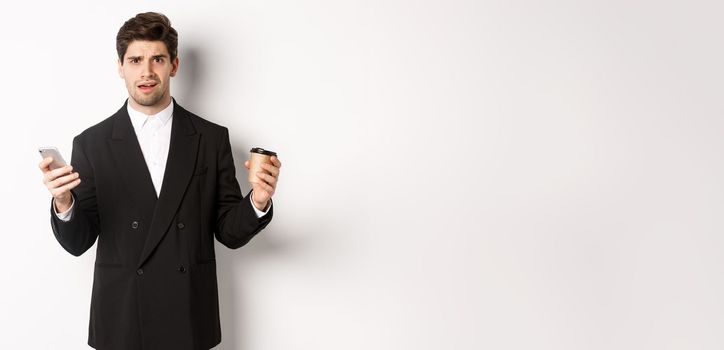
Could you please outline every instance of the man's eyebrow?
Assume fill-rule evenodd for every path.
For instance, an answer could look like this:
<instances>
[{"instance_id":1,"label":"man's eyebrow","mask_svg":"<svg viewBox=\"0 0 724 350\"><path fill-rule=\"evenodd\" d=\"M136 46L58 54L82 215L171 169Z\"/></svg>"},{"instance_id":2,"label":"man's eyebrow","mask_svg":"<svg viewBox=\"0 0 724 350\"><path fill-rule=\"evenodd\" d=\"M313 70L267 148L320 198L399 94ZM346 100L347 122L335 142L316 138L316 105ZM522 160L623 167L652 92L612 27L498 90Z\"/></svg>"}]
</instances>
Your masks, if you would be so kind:
<instances>
[{"instance_id":1,"label":"man's eyebrow","mask_svg":"<svg viewBox=\"0 0 724 350\"><path fill-rule=\"evenodd\" d=\"M152 59L159 58L168 58L169 56L165 54L159 54L151 56ZM126 60L132 60L137 59L139 60L143 58L143 56L127 56Z\"/></svg>"}]
</instances>

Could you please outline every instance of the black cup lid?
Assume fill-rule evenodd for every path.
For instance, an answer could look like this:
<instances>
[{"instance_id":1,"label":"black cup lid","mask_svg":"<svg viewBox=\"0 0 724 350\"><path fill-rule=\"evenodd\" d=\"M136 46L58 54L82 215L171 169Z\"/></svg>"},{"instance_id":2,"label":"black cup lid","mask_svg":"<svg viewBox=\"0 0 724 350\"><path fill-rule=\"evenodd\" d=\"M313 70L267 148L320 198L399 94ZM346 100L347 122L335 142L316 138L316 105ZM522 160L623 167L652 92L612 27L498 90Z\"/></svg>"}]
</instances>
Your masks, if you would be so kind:
<instances>
[{"instance_id":1,"label":"black cup lid","mask_svg":"<svg viewBox=\"0 0 724 350\"><path fill-rule=\"evenodd\" d=\"M262 148L257 147L251 149L250 152L257 153L265 155L274 156L276 156L276 152L270 151L271 150L266 150Z\"/></svg>"}]
</instances>

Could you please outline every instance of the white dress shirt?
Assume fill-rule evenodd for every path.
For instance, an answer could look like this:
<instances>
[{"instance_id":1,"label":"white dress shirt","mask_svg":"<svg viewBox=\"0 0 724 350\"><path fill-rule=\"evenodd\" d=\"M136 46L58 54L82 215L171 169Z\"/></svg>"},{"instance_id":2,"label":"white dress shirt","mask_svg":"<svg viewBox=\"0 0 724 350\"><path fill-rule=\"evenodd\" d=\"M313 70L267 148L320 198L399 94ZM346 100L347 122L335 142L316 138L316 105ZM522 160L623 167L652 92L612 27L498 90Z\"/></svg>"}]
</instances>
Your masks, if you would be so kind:
<instances>
[{"instance_id":1,"label":"white dress shirt","mask_svg":"<svg viewBox=\"0 0 724 350\"><path fill-rule=\"evenodd\" d=\"M173 109L174 104L170 103L165 109L154 115L147 115L135 110L128 103L127 110L152 180L158 198L159 197L169 151L171 133Z\"/></svg>"},{"instance_id":2,"label":"white dress shirt","mask_svg":"<svg viewBox=\"0 0 724 350\"><path fill-rule=\"evenodd\" d=\"M134 109L127 103L127 110L136 135L158 197L160 193L166 166L168 156L173 118L173 103L155 115L147 115ZM74 199L72 199L71 207L62 213L58 213L53 202L53 208L58 218L64 221L69 221L72 216L74 204ZM261 217L267 214L271 206L271 202L266 211L262 211L256 208L252 201L252 207L256 213L257 217ZM248 199L251 201L251 194Z\"/></svg>"}]
</instances>

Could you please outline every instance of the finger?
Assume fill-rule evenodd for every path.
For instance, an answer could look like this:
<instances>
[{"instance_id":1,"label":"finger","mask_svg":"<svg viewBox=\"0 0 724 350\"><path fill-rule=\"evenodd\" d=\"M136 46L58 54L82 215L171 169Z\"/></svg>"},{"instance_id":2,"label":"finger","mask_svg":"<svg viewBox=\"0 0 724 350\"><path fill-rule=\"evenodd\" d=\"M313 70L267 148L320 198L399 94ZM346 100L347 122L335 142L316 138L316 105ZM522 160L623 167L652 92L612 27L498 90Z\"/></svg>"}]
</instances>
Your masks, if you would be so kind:
<instances>
[{"instance_id":1,"label":"finger","mask_svg":"<svg viewBox=\"0 0 724 350\"><path fill-rule=\"evenodd\" d=\"M39 168L42 170L46 170L46 169L50 167L48 166L52 163L53 159L52 157L45 157L39 164Z\"/></svg>"},{"instance_id":2,"label":"finger","mask_svg":"<svg viewBox=\"0 0 724 350\"><path fill-rule=\"evenodd\" d=\"M261 177L259 173L257 173L257 177L261 180L258 183L259 186L264 190L269 193L270 197L274 192L274 187L269 184L262 178ZM270 175L265 175L268 176Z\"/></svg>"},{"instance_id":3,"label":"finger","mask_svg":"<svg viewBox=\"0 0 724 350\"><path fill-rule=\"evenodd\" d=\"M252 183L252 190L253 188L252 194L256 193L257 194L251 198L256 199L262 198L263 194L268 192L267 187L269 186L263 182L260 179L260 181Z\"/></svg>"},{"instance_id":4,"label":"finger","mask_svg":"<svg viewBox=\"0 0 724 350\"><path fill-rule=\"evenodd\" d=\"M281 167L281 163L278 159L277 156L271 156L270 159L275 166L279 168Z\"/></svg>"},{"instance_id":5,"label":"finger","mask_svg":"<svg viewBox=\"0 0 724 350\"><path fill-rule=\"evenodd\" d=\"M66 176L60 177L54 180L46 182L45 184L48 189L51 193L56 190L69 183L79 178L80 177L73 177L72 175L68 175Z\"/></svg>"},{"instance_id":6,"label":"finger","mask_svg":"<svg viewBox=\"0 0 724 350\"><path fill-rule=\"evenodd\" d=\"M253 192L263 191L261 185L258 184L258 182L253 182L251 183Z\"/></svg>"},{"instance_id":7,"label":"finger","mask_svg":"<svg viewBox=\"0 0 724 350\"><path fill-rule=\"evenodd\" d=\"M276 184L277 180L276 177L272 176L268 174L262 173L257 173L257 176L268 184L272 185L272 186Z\"/></svg>"},{"instance_id":8,"label":"finger","mask_svg":"<svg viewBox=\"0 0 724 350\"><path fill-rule=\"evenodd\" d=\"M253 197L252 198L253 200L260 201L262 200L271 198L271 193L273 193L269 191L264 188L265 185L259 184L252 192Z\"/></svg>"},{"instance_id":9,"label":"finger","mask_svg":"<svg viewBox=\"0 0 724 350\"><path fill-rule=\"evenodd\" d=\"M276 167L270 164L264 163L262 163L261 166L263 169L269 171L272 175L277 176L278 176L279 172L279 169Z\"/></svg>"},{"instance_id":10,"label":"finger","mask_svg":"<svg viewBox=\"0 0 724 350\"><path fill-rule=\"evenodd\" d=\"M48 188L50 189L54 189L62 186L75 180L79 178L79 173L76 172L71 174L59 177L54 180L47 183Z\"/></svg>"},{"instance_id":11,"label":"finger","mask_svg":"<svg viewBox=\"0 0 724 350\"><path fill-rule=\"evenodd\" d=\"M43 183L47 184L47 183L52 181L56 179L61 176L69 174L73 168L69 165L64 167L52 170L49 169L44 172L43 173ZM69 166L71 170L66 170Z\"/></svg>"},{"instance_id":12,"label":"finger","mask_svg":"<svg viewBox=\"0 0 724 350\"><path fill-rule=\"evenodd\" d=\"M76 180L69 183L59 188L57 188L51 191L51 194L55 197L56 197L61 194L65 193L71 190L79 185L81 181L80 179L76 179Z\"/></svg>"},{"instance_id":13,"label":"finger","mask_svg":"<svg viewBox=\"0 0 724 350\"><path fill-rule=\"evenodd\" d=\"M48 173L49 178L52 180L60 176L68 174L72 172L73 168L71 165L66 165L66 166L52 170Z\"/></svg>"},{"instance_id":14,"label":"finger","mask_svg":"<svg viewBox=\"0 0 724 350\"><path fill-rule=\"evenodd\" d=\"M63 167L52 170L46 171L44 174L44 182L47 183L53 181L59 177L61 176L70 174L72 171L72 166L68 165L68 166Z\"/></svg>"},{"instance_id":15,"label":"finger","mask_svg":"<svg viewBox=\"0 0 724 350\"><path fill-rule=\"evenodd\" d=\"M250 168L248 159L247 161L244 162L244 166L248 169Z\"/></svg>"}]
</instances>

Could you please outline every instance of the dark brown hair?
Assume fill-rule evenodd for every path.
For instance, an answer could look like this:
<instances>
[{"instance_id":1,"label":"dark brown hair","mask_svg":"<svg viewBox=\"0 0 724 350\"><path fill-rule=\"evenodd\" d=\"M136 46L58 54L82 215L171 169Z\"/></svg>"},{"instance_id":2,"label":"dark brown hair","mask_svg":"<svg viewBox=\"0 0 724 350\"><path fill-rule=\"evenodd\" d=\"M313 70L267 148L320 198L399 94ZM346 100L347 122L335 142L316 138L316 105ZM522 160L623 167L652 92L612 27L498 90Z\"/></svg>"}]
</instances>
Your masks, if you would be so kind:
<instances>
[{"instance_id":1,"label":"dark brown hair","mask_svg":"<svg viewBox=\"0 0 724 350\"><path fill-rule=\"evenodd\" d=\"M128 47L133 40L161 41L165 44L170 56L170 60L174 60L177 56L178 36L177 31L172 27L169 19L163 14L153 12L139 13L134 17L125 22L118 32L116 40L116 46L119 58L122 65L124 56Z\"/></svg>"}]
</instances>

